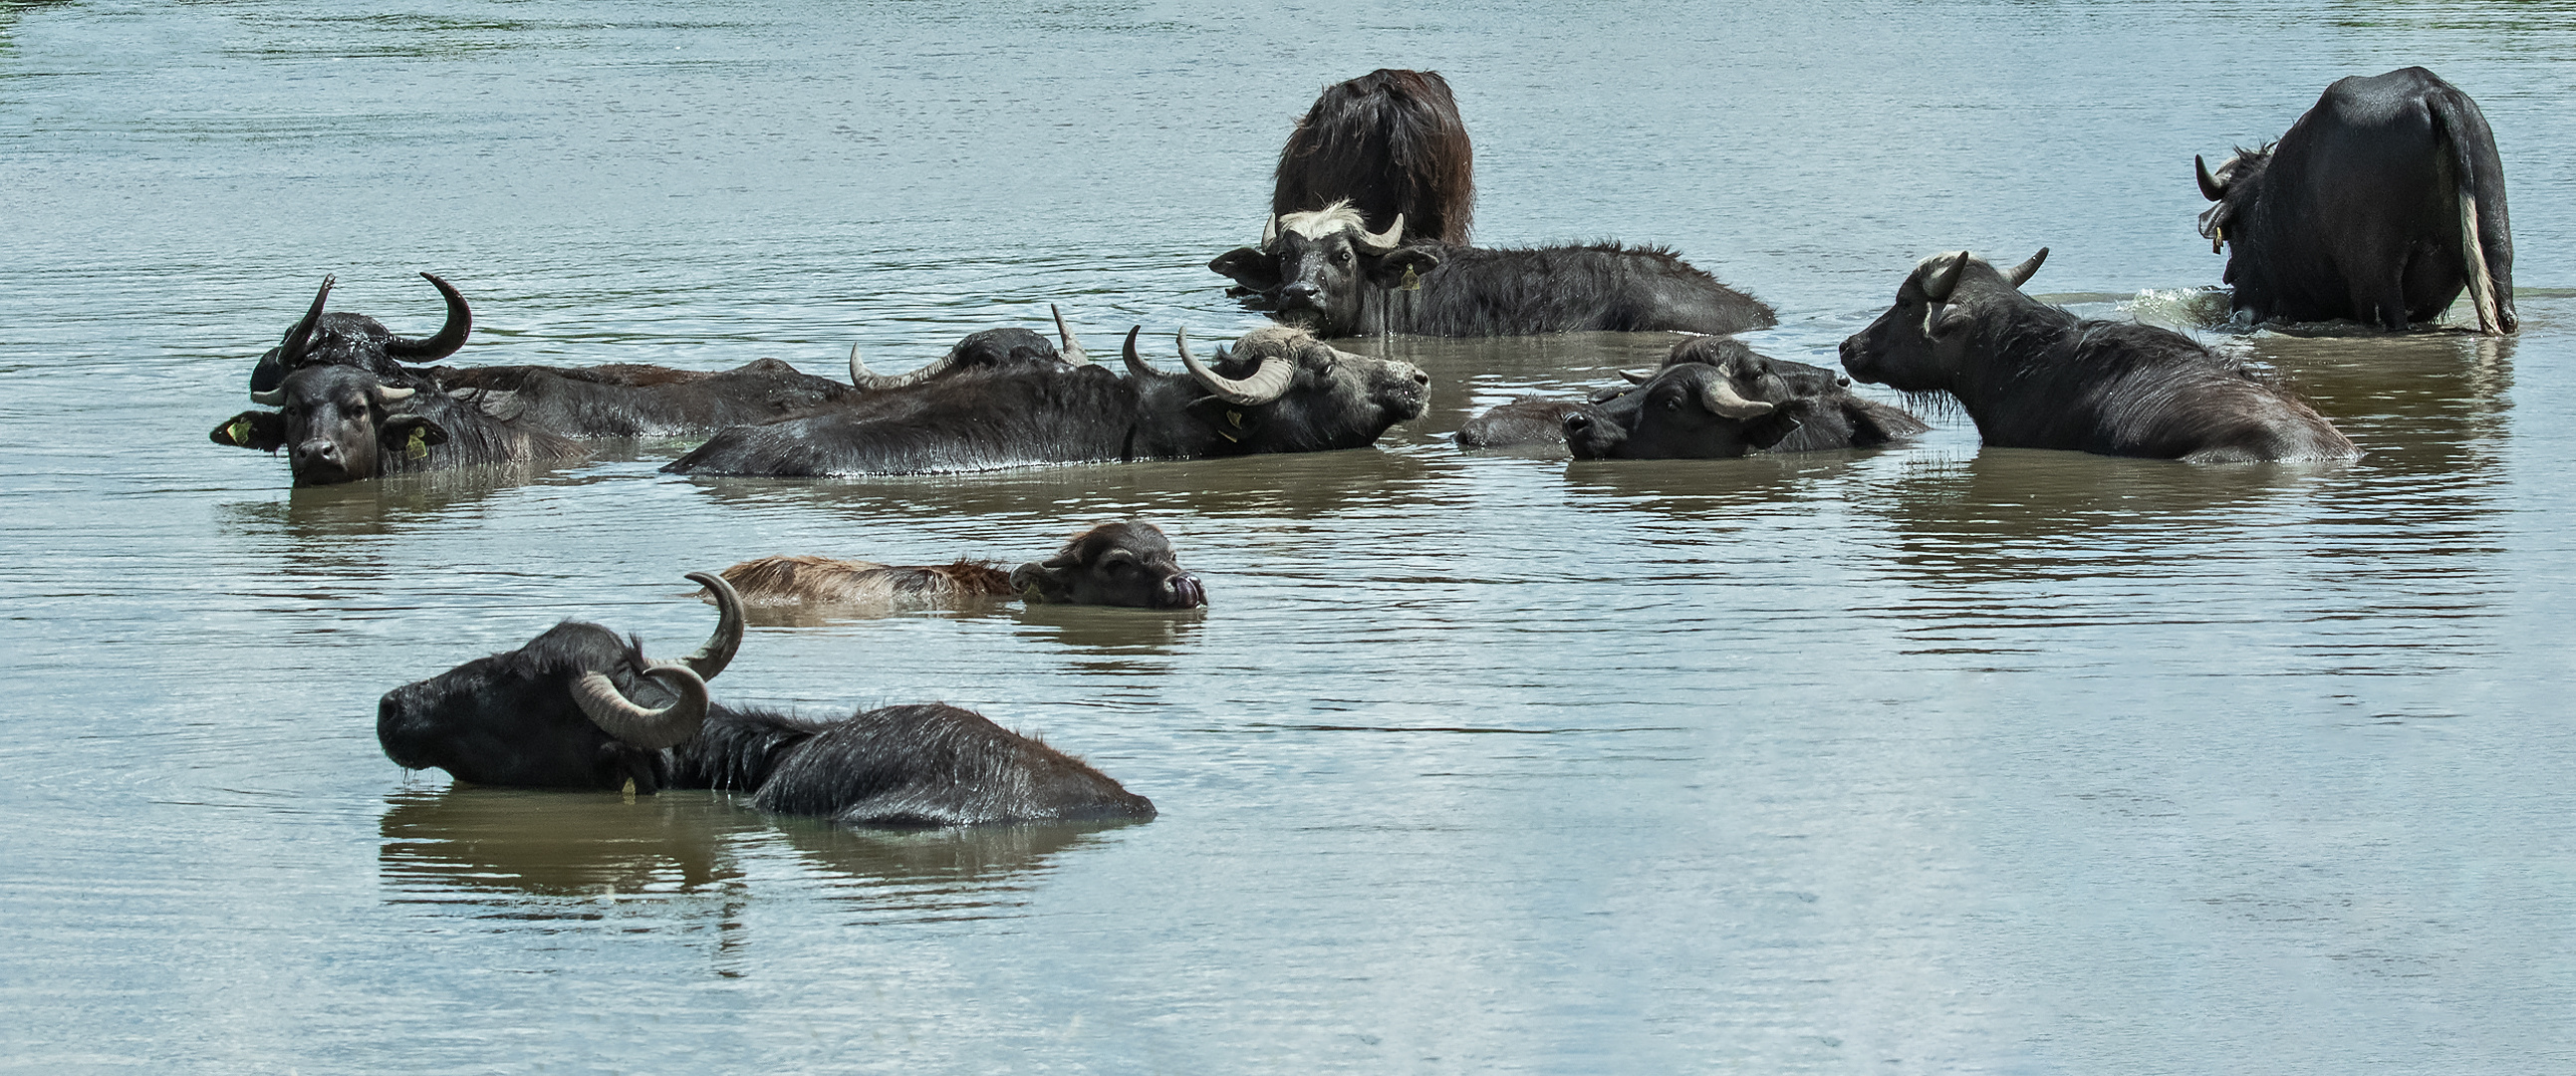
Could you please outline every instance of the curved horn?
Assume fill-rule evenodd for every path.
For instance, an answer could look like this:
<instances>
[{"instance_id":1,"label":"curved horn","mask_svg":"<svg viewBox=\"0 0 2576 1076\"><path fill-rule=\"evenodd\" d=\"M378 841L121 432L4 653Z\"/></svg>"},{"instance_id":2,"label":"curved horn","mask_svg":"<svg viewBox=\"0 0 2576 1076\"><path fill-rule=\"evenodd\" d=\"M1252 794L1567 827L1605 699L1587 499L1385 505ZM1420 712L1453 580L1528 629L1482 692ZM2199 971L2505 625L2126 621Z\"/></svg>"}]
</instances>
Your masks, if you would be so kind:
<instances>
[{"instance_id":1,"label":"curved horn","mask_svg":"<svg viewBox=\"0 0 2576 1076\"><path fill-rule=\"evenodd\" d=\"M1202 363L1187 350L1185 328L1176 332L1176 339L1183 364L1193 376L1216 397L1239 405L1259 405L1275 401L1285 394L1294 373L1293 361L1274 355L1265 356L1253 374L1239 381L1226 378Z\"/></svg>"},{"instance_id":2,"label":"curved horn","mask_svg":"<svg viewBox=\"0 0 2576 1076\"><path fill-rule=\"evenodd\" d=\"M1268 251L1277 239L1279 232L1279 216L1274 212L1266 220L1261 241L1257 249L1264 251Z\"/></svg>"},{"instance_id":3,"label":"curved horn","mask_svg":"<svg viewBox=\"0 0 2576 1076\"><path fill-rule=\"evenodd\" d=\"M1394 218L1389 228L1382 233L1372 234L1360 229L1354 237L1354 245L1360 248L1364 253L1381 255L1392 251L1400 244L1405 217L1399 212Z\"/></svg>"},{"instance_id":4,"label":"curved horn","mask_svg":"<svg viewBox=\"0 0 2576 1076\"><path fill-rule=\"evenodd\" d=\"M1076 366L1091 365L1085 350L1071 332L1065 320L1056 305L1050 303L1050 312L1058 329L1061 343L1060 354L1066 364Z\"/></svg>"},{"instance_id":5,"label":"curved horn","mask_svg":"<svg viewBox=\"0 0 2576 1076\"><path fill-rule=\"evenodd\" d=\"M1619 376L1632 385L1641 385L1652 379L1655 372L1651 371L1622 369L1618 371Z\"/></svg>"},{"instance_id":6,"label":"curved horn","mask_svg":"<svg viewBox=\"0 0 2576 1076\"><path fill-rule=\"evenodd\" d=\"M873 373L862 362L859 355L859 345L854 342L849 359L849 375L854 386L865 390L878 391L905 387L926 381L946 371L956 361L957 351L954 347L938 359L918 369L899 375L881 375Z\"/></svg>"},{"instance_id":7,"label":"curved horn","mask_svg":"<svg viewBox=\"0 0 2576 1076\"><path fill-rule=\"evenodd\" d=\"M2007 283L2017 289L2035 274L2045 261L2049 253L2049 249L2043 246L2033 255L2004 274Z\"/></svg>"},{"instance_id":8,"label":"curved horn","mask_svg":"<svg viewBox=\"0 0 2576 1076\"><path fill-rule=\"evenodd\" d=\"M329 293L335 283L335 276L326 275L306 314L288 330L281 342L281 350L278 360L281 369L291 371L297 367L318 328L318 320L322 313Z\"/></svg>"},{"instance_id":9,"label":"curved horn","mask_svg":"<svg viewBox=\"0 0 2576 1076\"><path fill-rule=\"evenodd\" d=\"M286 400L286 392L282 387L268 391L254 391L249 394L250 401L257 405L268 407L281 407Z\"/></svg>"},{"instance_id":10,"label":"curved horn","mask_svg":"<svg viewBox=\"0 0 2576 1076\"><path fill-rule=\"evenodd\" d=\"M1771 412L1775 406L1769 402L1748 400L1736 392L1733 385L1723 377L1703 378L1699 395L1701 404L1711 412L1727 418L1742 419L1757 417Z\"/></svg>"},{"instance_id":11,"label":"curved horn","mask_svg":"<svg viewBox=\"0 0 2576 1076\"><path fill-rule=\"evenodd\" d=\"M1946 302L1955 289L1964 268L1971 256L1968 251L1962 251L1945 266L1935 268L1923 279L1923 290L1930 301L1937 304Z\"/></svg>"},{"instance_id":12,"label":"curved horn","mask_svg":"<svg viewBox=\"0 0 2576 1076\"><path fill-rule=\"evenodd\" d=\"M592 722L617 740L641 749L656 750L677 745L695 736L706 719L709 703L704 681L685 665L653 663L643 673L680 697L669 706L650 710L630 700L604 672L585 672L572 686L574 701Z\"/></svg>"},{"instance_id":13,"label":"curved horn","mask_svg":"<svg viewBox=\"0 0 2576 1076\"><path fill-rule=\"evenodd\" d=\"M1131 375L1140 378L1154 378L1170 376L1152 366L1141 358L1135 343L1142 326L1135 326L1127 335L1122 351L1122 358Z\"/></svg>"},{"instance_id":14,"label":"curved horn","mask_svg":"<svg viewBox=\"0 0 2576 1076\"><path fill-rule=\"evenodd\" d=\"M2195 169L2198 186L2205 199L2213 202L2222 200L2226 192L2226 186L2216 179L2200 155L2195 155Z\"/></svg>"},{"instance_id":15,"label":"curved horn","mask_svg":"<svg viewBox=\"0 0 2576 1076\"><path fill-rule=\"evenodd\" d=\"M446 357L462 347L471 331L472 319L470 308L461 294L445 280L431 273L421 272L421 276L433 284L445 298L447 311L445 325L431 337L415 340L398 337L387 340L384 346L388 357L414 362L425 362Z\"/></svg>"},{"instance_id":16,"label":"curved horn","mask_svg":"<svg viewBox=\"0 0 2576 1076\"><path fill-rule=\"evenodd\" d=\"M372 393L380 404L391 404L406 401L416 394L417 388L399 388L378 384Z\"/></svg>"},{"instance_id":17,"label":"curved horn","mask_svg":"<svg viewBox=\"0 0 2576 1076\"><path fill-rule=\"evenodd\" d=\"M703 681L711 681L725 669L738 650L744 631L744 607L737 593L724 578L713 573L695 572L685 576L689 580L701 584L715 597L719 612L719 624L705 644L681 661Z\"/></svg>"}]
</instances>

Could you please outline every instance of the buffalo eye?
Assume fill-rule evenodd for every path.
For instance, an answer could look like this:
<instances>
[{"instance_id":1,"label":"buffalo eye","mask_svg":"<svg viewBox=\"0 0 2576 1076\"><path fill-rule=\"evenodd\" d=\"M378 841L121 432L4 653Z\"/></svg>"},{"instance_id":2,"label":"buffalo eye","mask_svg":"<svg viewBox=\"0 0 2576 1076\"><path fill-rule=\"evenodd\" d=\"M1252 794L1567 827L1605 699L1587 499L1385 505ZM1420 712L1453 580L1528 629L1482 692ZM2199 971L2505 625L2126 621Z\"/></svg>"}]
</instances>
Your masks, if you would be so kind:
<instances>
[{"instance_id":1,"label":"buffalo eye","mask_svg":"<svg viewBox=\"0 0 2576 1076\"><path fill-rule=\"evenodd\" d=\"M1677 398L1667 397L1660 401L1660 406L1663 410L1670 411L1675 411L1679 409L1681 403Z\"/></svg>"},{"instance_id":2,"label":"buffalo eye","mask_svg":"<svg viewBox=\"0 0 2576 1076\"><path fill-rule=\"evenodd\" d=\"M1346 250L1338 250L1333 253L1332 259L1335 264L1346 265L1350 263L1352 259L1352 253Z\"/></svg>"}]
</instances>

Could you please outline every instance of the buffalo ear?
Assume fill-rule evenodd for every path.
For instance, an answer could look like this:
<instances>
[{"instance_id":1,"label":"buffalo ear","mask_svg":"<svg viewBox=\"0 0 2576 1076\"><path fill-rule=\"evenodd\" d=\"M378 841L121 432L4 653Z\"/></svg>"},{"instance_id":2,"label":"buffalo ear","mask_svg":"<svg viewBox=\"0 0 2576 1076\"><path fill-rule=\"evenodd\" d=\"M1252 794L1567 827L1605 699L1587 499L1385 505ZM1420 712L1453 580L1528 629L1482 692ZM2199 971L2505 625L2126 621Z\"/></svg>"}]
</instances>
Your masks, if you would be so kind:
<instances>
[{"instance_id":1,"label":"buffalo ear","mask_svg":"<svg viewBox=\"0 0 2576 1076\"><path fill-rule=\"evenodd\" d=\"M1255 292L1265 292L1277 288L1281 284L1278 257L1249 247L1242 247L1218 256L1207 264L1210 270L1234 280L1240 285Z\"/></svg>"},{"instance_id":2,"label":"buffalo ear","mask_svg":"<svg viewBox=\"0 0 2576 1076\"><path fill-rule=\"evenodd\" d=\"M1784 440L1803 426L1802 420L1786 410L1776 410L1748 421L1743 428L1743 436L1747 444L1755 450L1767 450Z\"/></svg>"},{"instance_id":3,"label":"buffalo ear","mask_svg":"<svg viewBox=\"0 0 2576 1076\"><path fill-rule=\"evenodd\" d=\"M1378 259L1368 270L1369 281L1375 286L1408 290L1417 285L1420 276L1438 267L1440 260L1438 256L1422 248L1401 248Z\"/></svg>"},{"instance_id":4,"label":"buffalo ear","mask_svg":"<svg viewBox=\"0 0 2576 1076\"><path fill-rule=\"evenodd\" d=\"M210 440L217 444L273 452L283 446L286 436L282 414L274 411L246 411L219 425L210 432Z\"/></svg>"},{"instance_id":5,"label":"buffalo ear","mask_svg":"<svg viewBox=\"0 0 2576 1076\"><path fill-rule=\"evenodd\" d=\"M388 451L402 452L415 458L427 455L429 446L445 443L449 438L448 432L429 418L413 414L388 415L379 428L379 438Z\"/></svg>"},{"instance_id":6,"label":"buffalo ear","mask_svg":"<svg viewBox=\"0 0 2576 1076\"><path fill-rule=\"evenodd\" d=\"M1926 332L1932 339L1939 340L1965 329L1971 324L1972 318L1967 312L1955 306L1943 305L1928 313L1925 325Z\"/></svg>"},{"instance_id":7,"label":"buffalo ear","mask_svg":"<svg viewBox=\"0 0 2576 1076\"><path fill-rule=\"evenodd\" d=\"M1028 603L1035 604L1066 601L1070 595L1070 587L1064 577L1070 569L1052 568L1038 562L1027 562L1015 569L1009 579L1010 586Z\"/></svg>"}]
</instances>

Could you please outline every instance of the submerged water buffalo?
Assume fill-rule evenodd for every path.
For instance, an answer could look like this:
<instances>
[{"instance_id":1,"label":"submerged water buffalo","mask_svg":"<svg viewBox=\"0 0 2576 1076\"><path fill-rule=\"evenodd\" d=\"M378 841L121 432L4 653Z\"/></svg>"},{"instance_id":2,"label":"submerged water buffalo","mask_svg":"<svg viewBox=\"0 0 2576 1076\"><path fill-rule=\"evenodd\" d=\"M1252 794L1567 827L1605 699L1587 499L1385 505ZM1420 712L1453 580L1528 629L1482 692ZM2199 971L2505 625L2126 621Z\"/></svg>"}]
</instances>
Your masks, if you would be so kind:
<instances>
[{"instance_id":1,"label":"submerged water buffalo","mask_svg":"<svg viewBox=\"0 0 2576 1076\"><path fill-rule=\"evenodd\" d=\"M1179 343L1187 375L1159 371L1138 357L1134 330L1124 344L1125 378L1094 364L973 369L870 396L850 405L773 423L727 429L663 470L683 474L806 476L962 471L1036 464L1174 459L1367 447L1392 425L1424 414L1429 377L1410 363L1340 352L1296 330L1274 327L1251 332L1204 364Z\"/></svg>"},{"instance_id":2,"label":"submerged water buffalo","mask_svg":"<svg viewBox=\"0 0 2576 1076\"><path fill-rule=\"evenodd\" d=\"M1777 319L1770 307L1715 280L1666 249L1609 243L1525 249L1478 248L1438 242L1404 243L1404 218L1380 232L1369 232L1353 206L1340 202L1323 209L1274 217L1259 247L1237 248L1210 261L1210 269L1232 279L1276 320L1326 338L1394 333L1440 336L1491 336L1598 330L1615 331L1676 330L1722 335L1772 325Z\"/></svg>"},{"instance_id":3,"label":"submerged water buffalo","mask_svg":"<svg viewBox=\"0 0 2576 1076\"><path fill-rule=\"evenodd\" d=\"M1050 559L1025 563L1006 574L995 563L962 559L948 565L906 566L809 556L777 556L742 562L721 573L748 603L756 605L870 605L930 607L980 599L1020 596L1033 603L1101 605L1159 609L1190 609L1206 605L1205 592L1196 576L1181 568L1165 534L1151 523L1118 520L1099 525L1073 538Z\"/></svg>"},{"instance_id":4,"label":"submerged water buffalo","mask_svg":"<svg viewBox=\"0 0 2576 1076\"><path fill-rule=\"evenodd\" d=\"M1274 218L1348 201L1370 231L1383 231L1399 219L1407 220L1417 237L1462 245L1468 240L1474 199L1472 146L1447 83L1437 72L1381 69L1325 88L1288 138L1277 163L1270 215Z\"/></svg>"},{"instance_id":5,"label":"submerged water buffalo","mask_svg":"<svg viewBox=\"0 0 2576 1076\"><path fill-rule=\"evenodd\" d=\"M396 336L374 317L324 310L336 278L326 276L304 316L287 330L279 346L264 353L255 366L249 383L252 394L274 393L292 371L311 366L345 366L367 371L386 383L401 387L429 387L403 364L435 361L459 350L471 335L472 313L461 293L441 277L423 271L420 275L437 289L446 302L446 320L437 334L417 339Z\"/></svg>"},{"instance_id":6,"label":"submerged water buffalo","mask_svg":"<svg viewBox=\"0 0 2576 1076\"><path fill-rule=\"evenodd\" d=\"M748 792L755 808L869 826L929 826L1151 818L1153 805L1079 760L960 708L936 704L887 707L828 722L712 703L705 685L728 665L743 638L743 604L720 576L690 574L718 597L719 627L700 650L674 663L649 660L639 644L597 624L565 621L514 651L469 661L441 675L389 691L380 701L377 731L386 756L408 769L443 768L462 782L516 787L613 790L712 789Z\"/></svg>"},{"instance_id":7,"label":"submerged water buffalo","mask_svg":"<svg viewBox=\"0 0 2576 1076\"><path fill-rule=\"evenodd\" d=\"M2244 367L2171 330L2136 323L2089 320L2030 298L2019 290L2045 260L2046 248L2006 272L1966 253L1928 257L1903 281L1892 308L1840 345L1841 361L1854 377L1911 393L1949 392L1975 422L1986 445L2085 451L2107 455L2222 462L2353 459L2361 452L2321 415Z\"/></svg>"},{"instance_id":8,"label":"submerged water buffalo","mask_svg":"<svg viewBox=\"0 0 2576 1076\"><path fill-rule=\"evenodd\" d=\"M1562 420L1564 439L1575 456L1582 459L1731 458L1759 450L1790 452L1879 447L1902 441L1929 429L1922 421L1900 409L1856 396L1848 390L1848 379L1823 368L1761 355L1735 339L1701 336L1678 343L1662 368L1650 375L1632 375L1635 387L1600 400L1590 409L1568 413Z\"/></svg>"},{"instance_id":9,"label":"submerged water buffalo","mask_svg":"<svg viewBox=\"0 0 2576 1076\"><path fill-rule=\"evenodd\" d=\"M2492 133L2472 98L2422 67L2409 67L2378 76L2340 78L2276 143L2256 150L2239 150L2215 171L2195 157L2197 182L2212 206L2200 219L2200 234L2230 251L2224 279L2233 285L2233 307L2255 317L2306 321L2348 318L2394 330L2438 318L2466 288L2481 332L2513 332L2518 324L2512 296L2512 254L2504 176Z\"/></svg>"},{"instance_id":10,"label":"submerged water buffalo","mask_svg":"<svg viewBox=\"0 0 2576 1076\"><path fill-rule=\"evenodd\" d=\"M286 374L277 389L252 393L253 402L279 409L242 412L210 431L213 443L272 452L286 449L295 486L319 486L407 473L503 463L582 459L587 453L570 440L523 423L497 418L437 390L386 384L372 373L350 365L305 366Z\"/></svg>"}]
</instances>

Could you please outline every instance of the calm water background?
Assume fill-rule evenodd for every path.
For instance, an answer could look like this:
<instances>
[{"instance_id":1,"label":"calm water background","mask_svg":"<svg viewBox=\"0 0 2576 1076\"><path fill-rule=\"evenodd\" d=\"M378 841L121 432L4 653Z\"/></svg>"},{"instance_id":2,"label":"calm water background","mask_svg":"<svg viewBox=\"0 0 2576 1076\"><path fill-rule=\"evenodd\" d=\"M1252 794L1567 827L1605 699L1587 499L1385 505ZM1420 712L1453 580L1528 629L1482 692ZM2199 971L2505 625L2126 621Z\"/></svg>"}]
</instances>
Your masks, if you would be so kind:
<instances>
[{"instance_id":1,"label":"calm water background","mask_svg":"<svg viewBox=\"0 0 2576 1076\"><path fill-rule=\"evenodd\" d=\"M782 3L99 3L0 6L0 646L0 1065L38 1071L1493 1071L2522 1073L2576 1070L2576 744L2569 730L2576 386L2576 4L2352 4L1299 5ZM1473 410L1526 390L1574 392L1660 351L1658 337L1378 343L1432 370L1434 409L1371 452L820 484L678 480L654 469L686 445L641 443L541 475L290 490L283 460L211 446L204 431L242 408L247 369L333 272L336 305L426 333L439 309L419 269L456 280L479 318L465 361L731 365L772 355L827 373L854 339L886 370L1061 302L1100 353L1131 323L1215 339L1248 326L1203 262L1257 235L1272 155L1319 86L1387 64L1444 71L1476 137L1483 241L1659 240L1781 307L1764 352L1824 363L1927 252L2055 253L2033 286L2091 312L2193 324L2222 265L2194 234L2189 157L2276 136L2336 76L2433 67L2481 101L2508 164L2526 329L2519 337L2210 335L2276 369L2371 452L2350 467L2197 467L1979 447L1959 415L1905 451L1626 466L1459 453L1444 440ZM377 694L582 616L685 649L712 624L679 575L769 553L1031 559L1089 521L1135 513L1162 523L1213 595L1205 617L1000 609L756 627L718 695L810 712L942 698L1049 737L1157 801L1160 820L1119 829L877 835L767 818L697 792L639 799L463 790L388 763L371 733Z\"/></svg>"}]
</instances>

